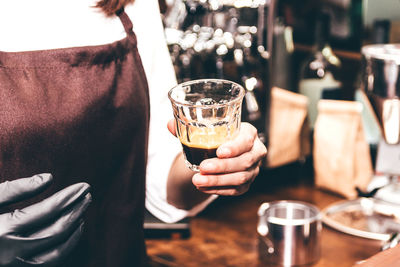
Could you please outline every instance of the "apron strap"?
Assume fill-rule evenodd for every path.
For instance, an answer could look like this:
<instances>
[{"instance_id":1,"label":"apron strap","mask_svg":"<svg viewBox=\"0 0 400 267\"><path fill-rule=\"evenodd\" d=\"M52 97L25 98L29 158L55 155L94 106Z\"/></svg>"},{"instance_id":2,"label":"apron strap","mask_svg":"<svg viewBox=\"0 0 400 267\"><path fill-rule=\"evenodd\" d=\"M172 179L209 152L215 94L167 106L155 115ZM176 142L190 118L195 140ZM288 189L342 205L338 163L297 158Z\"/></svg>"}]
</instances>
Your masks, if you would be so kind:
<instances>
[{"instance_id":1,"label":"apron strap","mask_svg":"<svg viewBox=\"0 0 400 267\"><path fill-rule=\"evenodd\" d=\"M137 42L137 41L135 33L133 31L133 25L131 20L124 10L124 8L122 8L116 12L116 15L120 18L121 22L122 23L128 37L133 43L135 46Z\"/></svg>"}]
</instances>

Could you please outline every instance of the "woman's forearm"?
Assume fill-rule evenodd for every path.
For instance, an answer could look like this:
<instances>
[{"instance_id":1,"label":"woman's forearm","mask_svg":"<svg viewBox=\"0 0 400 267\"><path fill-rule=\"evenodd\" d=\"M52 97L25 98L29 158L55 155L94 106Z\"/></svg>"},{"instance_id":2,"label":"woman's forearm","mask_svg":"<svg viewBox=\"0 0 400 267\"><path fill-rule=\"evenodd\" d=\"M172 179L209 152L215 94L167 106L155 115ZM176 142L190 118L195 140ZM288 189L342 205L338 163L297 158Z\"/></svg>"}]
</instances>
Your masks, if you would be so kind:
<instances>
[{"instance_id":1,"label":"woman's forearm","mask_svg":"<svg viewBox=\"0 0 400 267\"><path fill-rule=\"evenodd\" d=\"M189 210L209 197L211 195L203 193L196 188L192 182L192 178L195 173L188 168L185 164L183 155L181 152L176 158L172 164L168 178L167 187L167 199L168 203L180 209Z\"/></svg>"}]
</instances>

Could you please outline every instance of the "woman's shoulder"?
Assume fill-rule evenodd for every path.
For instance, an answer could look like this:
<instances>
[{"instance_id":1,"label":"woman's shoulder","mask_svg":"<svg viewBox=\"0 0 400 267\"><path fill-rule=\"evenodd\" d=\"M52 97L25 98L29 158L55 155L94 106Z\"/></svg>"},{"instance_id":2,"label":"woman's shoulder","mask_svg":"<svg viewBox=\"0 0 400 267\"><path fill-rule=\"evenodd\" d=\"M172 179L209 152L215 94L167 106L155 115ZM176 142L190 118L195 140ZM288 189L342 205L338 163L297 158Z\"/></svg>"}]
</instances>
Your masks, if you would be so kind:
<instances>
[{"instance_id":1,"label":"woman's shoulder","mask_svg":"<svg viewBox=\"0 0 400 267\"><path fill-rule=\"evenodd\" d=\"M0 43L0 50L5 51L20 51L46 49L102 44L109 43L123 38L125 34L123 27L117 16L106 17L100 9L95 7L96 0L40 0L36 1L26 0L2 0L0 3L0 35L3 39ZM136 2L130 9L135 10ZM137 0L139 3L143 0Z\"/></svg>"}]
</instances>

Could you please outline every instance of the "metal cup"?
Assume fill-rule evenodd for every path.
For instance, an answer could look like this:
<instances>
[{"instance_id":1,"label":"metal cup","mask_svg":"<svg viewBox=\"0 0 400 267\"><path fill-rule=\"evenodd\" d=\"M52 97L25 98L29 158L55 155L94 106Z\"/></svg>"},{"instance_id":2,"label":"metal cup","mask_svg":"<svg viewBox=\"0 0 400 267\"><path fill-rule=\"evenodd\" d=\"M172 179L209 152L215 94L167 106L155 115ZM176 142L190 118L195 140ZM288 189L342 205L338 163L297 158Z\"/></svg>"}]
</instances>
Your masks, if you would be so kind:
<instances>
[{"instance_id":1,"label":"metal cup","mask_svg":"<svg viewBox=\"0 0 400 267\"><path fill-rule=\"evenodd\" d=\"M320 257L321 246L320 244L322 225L320 212L317 207L307 203L298 201L274 201L276 202L264 203L259 207L258 213L259 219L257 229L259 240L259 256L261 261L272 266L290 266L310 264L317 262Z\"/></svg>"}]
</instances>

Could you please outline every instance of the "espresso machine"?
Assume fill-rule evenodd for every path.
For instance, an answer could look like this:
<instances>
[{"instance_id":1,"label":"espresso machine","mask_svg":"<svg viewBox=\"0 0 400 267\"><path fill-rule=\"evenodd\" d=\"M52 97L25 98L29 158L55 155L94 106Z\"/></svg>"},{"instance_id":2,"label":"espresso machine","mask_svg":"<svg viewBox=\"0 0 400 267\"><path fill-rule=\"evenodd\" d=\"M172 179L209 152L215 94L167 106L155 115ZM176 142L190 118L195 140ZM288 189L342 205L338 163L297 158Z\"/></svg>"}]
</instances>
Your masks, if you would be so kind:
<instances>
[{"instance_id":1,"label":"espresso machine","mask_svg":"<svg viewBox=\"0 0 400 267\"><path fill-rule=\"evenodd\" d=\"M277 10L278 0L173 0L163 18L166 39L177 76L178 82L204 78L218 78L234 81L242 85L246 90L243 106L242 120L252 123L259 131L259 138L268 146L269 134L269 115L270 97L271 77L276 76L271 73L273 61L274 30L277 24Z\"/></svg>"},{"instance_id":2,"label":"espresso machine","mask_svg":"<svg viewBox=\"0 0 400 267\"><path fill-rule=\"evenodd\" d=\"M376 192L374 197L383 200L400 205L400 183L399 179L400 175L400 44L374 44L362 47L363 71L363 86L375 115L375 118L381 130L381 139L378 145L375 167L376 173L369 186L368 190Z\"/></svg>"}]
</instances>

